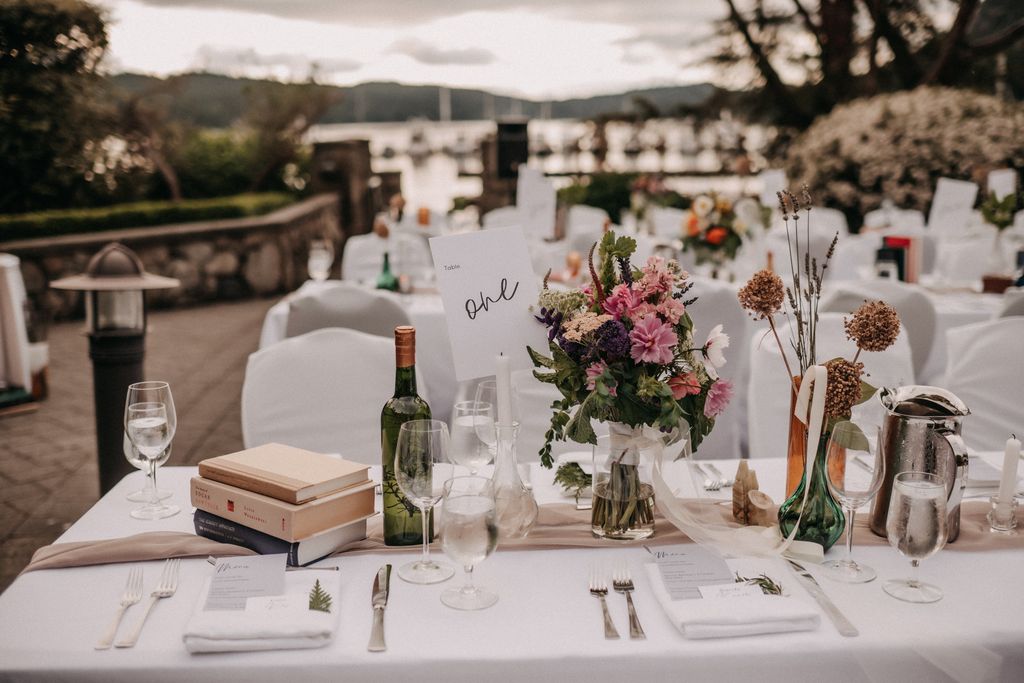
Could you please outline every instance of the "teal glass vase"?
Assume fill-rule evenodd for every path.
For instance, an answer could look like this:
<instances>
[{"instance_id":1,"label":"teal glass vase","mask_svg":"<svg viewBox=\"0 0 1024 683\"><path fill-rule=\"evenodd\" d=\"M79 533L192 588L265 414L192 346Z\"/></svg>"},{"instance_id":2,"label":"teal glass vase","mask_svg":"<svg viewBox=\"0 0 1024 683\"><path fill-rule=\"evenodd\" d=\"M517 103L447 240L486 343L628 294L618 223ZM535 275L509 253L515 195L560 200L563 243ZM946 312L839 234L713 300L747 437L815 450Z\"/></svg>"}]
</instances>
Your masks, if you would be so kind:
<instances>
[{"instance_id":1,"label":"teal glass vase","mask_svg":"<svg viewBox=\"0 0 1024 683\"><path fill-rule=\"evenodd\" d=\"M831 434L825 430L818 442L814 466L809 484L806 477L806 468L795 491L779 508L779 522L782 535L786 539L796 526L795 540L817 543L826 551L838 541L845 527L845 516L839 503L832 497L827 484L827 455ZM804 494L808 484L810 489L805 502Z\"/></svg>"}]
</instances>

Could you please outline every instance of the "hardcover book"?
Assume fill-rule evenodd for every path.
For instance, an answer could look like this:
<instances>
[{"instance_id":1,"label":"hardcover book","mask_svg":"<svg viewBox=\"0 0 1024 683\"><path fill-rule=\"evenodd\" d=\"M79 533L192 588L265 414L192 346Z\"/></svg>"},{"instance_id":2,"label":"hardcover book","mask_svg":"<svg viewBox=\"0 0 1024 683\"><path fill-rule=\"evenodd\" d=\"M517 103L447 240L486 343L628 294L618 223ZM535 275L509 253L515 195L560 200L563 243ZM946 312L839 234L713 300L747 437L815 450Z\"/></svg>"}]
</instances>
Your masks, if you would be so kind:
<instances>
[{"instance_id":1,"label":"hardcover book","mask_svg":"<svg viewBox=\"0 0 1024 683\"><path fill-rule=\"evenodd\" d=\"M289 542L298 541L325 530L367 517L374 513L374 483L369 480L300 505L291 504L268 496L195 476L191 481L191 502L194 507Z\"/></svg>"},{"instance_id":2,"label":"hardcover book","mask_svg":"<svg viewBox=\"0 0 1024 683\"><path fill-rule=\"evenodd\" d=\"M197 508L194 517L194 525L196 534L219 542L237 545L251 549L261 554L287 554L289 566L303 566L328 556L344 546L366 538L366 518L325 530L298 541L288 542Z\"/></svg>"},{"instance_id":3,"label":"hardcover book","mask_svg":"<svg viewBox=\"0 0 1024 683\"><path fill-rule=\"evenodd\" d=\"M367 482L369 466L326 455L276 443L271 443L241 451L204 460L199 463L199 473L201 477L265 495L290 503L299 504L361 482Z\"/></svg>"}]
</instances>

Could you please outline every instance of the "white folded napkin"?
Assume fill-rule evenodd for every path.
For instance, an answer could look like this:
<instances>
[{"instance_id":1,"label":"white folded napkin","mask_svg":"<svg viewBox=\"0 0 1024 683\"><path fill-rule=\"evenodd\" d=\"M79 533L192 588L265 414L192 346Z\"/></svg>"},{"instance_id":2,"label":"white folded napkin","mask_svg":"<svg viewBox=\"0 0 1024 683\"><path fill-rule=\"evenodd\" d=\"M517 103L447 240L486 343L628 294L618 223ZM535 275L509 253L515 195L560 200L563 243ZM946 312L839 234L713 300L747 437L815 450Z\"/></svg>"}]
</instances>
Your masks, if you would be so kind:
<instances>
[{"instance_id":1,"label":"white folded napkin","mask_svg":"<svg viewBox=\"0 0 1024 683\"><path fill-rule=\"evenodd\" d=\"M653 592L672 622L686 638L699 639L746 636L760 634L810 630L818 628L820 621L819 610L813 605L795 597L762 595L745 597L672 600L664 586L658 566L654 563L647 563L646 568Z\"/></svg>"},{"instance_id":2,"label":"white folded napkin","mask_svg":"<svg viewBox=\"0 0 1024 683\"><path fill-rule=\"evenodd\" d=\"M339 621L340 572L296 571L285 575L285 600L290 600L292 604L271 606L261 605L261 609L247 609L243 611L203 611L211 579L207 579L199 599L196 610L187 625L183 638L187 650L191 653L314 648L329 644L337 630ZM330 596L330 612L308 609L308 598L318 579L322 590Z\"/></svg>"}]
</instances>

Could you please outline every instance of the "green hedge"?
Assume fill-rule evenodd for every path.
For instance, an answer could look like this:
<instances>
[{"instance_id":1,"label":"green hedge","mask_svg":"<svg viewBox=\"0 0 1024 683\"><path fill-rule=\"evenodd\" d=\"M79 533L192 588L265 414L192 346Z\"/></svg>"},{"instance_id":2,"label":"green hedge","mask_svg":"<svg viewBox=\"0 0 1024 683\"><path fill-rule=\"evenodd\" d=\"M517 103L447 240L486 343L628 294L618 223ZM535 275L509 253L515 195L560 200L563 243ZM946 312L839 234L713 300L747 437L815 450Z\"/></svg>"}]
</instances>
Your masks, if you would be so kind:
<instances>
[{"instance_id":1,"label":"green hedge","mask_svg":"<svg viewBox=\"0 0 1024 683\"><path fill-rule=\"evenodd\" d=\"M140 202L96 208L48 211L0 216L0 241L94 232L116 229L160 225L261 215L295 202L294 196L282 193L263 193L259 194L245 194L209 199Z\"/></svg>"}]
</instances>

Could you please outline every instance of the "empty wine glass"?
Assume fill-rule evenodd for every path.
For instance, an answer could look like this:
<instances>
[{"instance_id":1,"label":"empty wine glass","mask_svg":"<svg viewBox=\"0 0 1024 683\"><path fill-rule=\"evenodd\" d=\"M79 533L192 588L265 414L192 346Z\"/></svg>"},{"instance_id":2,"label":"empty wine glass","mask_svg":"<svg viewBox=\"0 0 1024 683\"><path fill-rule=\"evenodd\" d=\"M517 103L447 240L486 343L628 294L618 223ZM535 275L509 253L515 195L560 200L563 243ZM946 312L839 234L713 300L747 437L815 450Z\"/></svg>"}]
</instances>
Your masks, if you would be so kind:
<instances>
[{"instance_id":1,"label":"empty wine glass","mask_svg":"<svg viewBox=\"0 0 1024 683\"><path fill-rule=\"evenodd\" d=\"M161 502L156 483L156 472L158 467L166 462L170 454L170 448L176 429L176 414L170 388L166 382L148 381L130 385L127 393L124 420L125 432L131 445L130 462L137 456L138 463L133 462L137 467L141 464L148 466L147 488L148 497L145 505L130 512L131 516L138 519L160 519L177 514L180 510L179 506Z\"/></svg>"},{"instance_id":2,"label":"empty wine glass","mask_svg":"<svg viewBox=\"0 0 1024 683\"><path fill-rule=\"evenodd\" d=\"M942 590L936 586L921 582L919 578L919 565L921 560L934 554L944 546L947 538L946 486L943 479L934 474L919 472L902 472L895 477L886 526L889 543L903 555L911 559L911 576L907 579L896 579L885 582L882 587L888 594L898 599L915 603L927 603L939 601L943 596Z\"/></svg>"},{"instance_id":3,"label":"empty wine glass","mask_svg":"<svg viewBox=\"0 0 1024 683\"><path fill-rule=\"evenodd\" d=\"M396 482L406 498L422 511L423 539L423 550L421 559L401 566L398 572L401 578L411 583L428 584L442 582L455 574L451 566L432 561L429 556L429 516L433 507L442 498L444 482L453 476L453 466L448 460L449 446L449 432L446 424L438 420L412 420L401 424L396 445L395 470Z\"/></svg>"},{"instance_id":4,"label":"empty wine glass","mask_svg":"<svg viewBox=\"0 0 1024 683\"><path fill-rule=\"evenodd\" d=\"M494 426L494 404L475 401L461 401L454 405L451 433L451 459L458 464L469 468L471 474L475 475L480 467L489 463L494 456L490 448L481 438L479 434L486 433L493 442Z\"/></svg>"},{"instance_id":5,"label":"empty wine glass","mask_svg":"<svg viewBox=\"0 0 1024 683\"><path fill-rule=\"evenodd\" d=\"M855 562L852 557L854 522L856 509L871 500L879 489L885 465L884 458L874 457L880 437L878 428L874 431L875 442L871 443L863 431L854 422L844 421L834 425L828 444L826 478L828 489L844 508L846 522L846 554L844 559L824 562L822 566L830 570L826 575L830 578L849 583L864 583L874 580L878 574L872 568Z\"/></svg>"},{"instance_id":6,"label":"empty wine glass","mask_svg":"<svg viewBox=\"0 0 1024 683\"><path fill-rule=\"evenodd\" d=\"M321 282L325 280L329 277L331 266L333 265L334 253L331 243L324 238L323 240L314 240L310 243L307 267L310 277L317 282Z\"/></svg>"},{"instance_id":7,"label":"empty wine glass","mask_svg":"<svg viewBox=\"0 0 1024 683\"><path fill-rule=\"evenodd\" d=\"M142 458L129 439L126 431L123 436L123 452L128 462L138 469L145 471L147 480L143 487L126 495L126 499L132 502L147 502L150 498L150 493L148 489L148 481L151 476L148 460ZM164 500L172 496L172 492L162 489L157 489L157 495L160 500ZM166 457L162 458L162 462L166 462L170 455L171 447L168 446Z\"/></svg>"},{"instance_id":8,"label":"empty wine glass","mask_svg":"<svg viewBox=\"0 0 1024 683\"><path fill-rule=\"evenodd\" d=\"M474 584L473 577L474 567L488 557L497 545L498 534L493 484L491 480L481 477L469 476L452 478L445 483L444 489L442 545L446 554L465 568L466 581L463 586L446 590L441 594L441 601L449 607L466 610L473 610L486 608L496 603L499 597L495 594Z\"/></svg>"}]
</instances>

